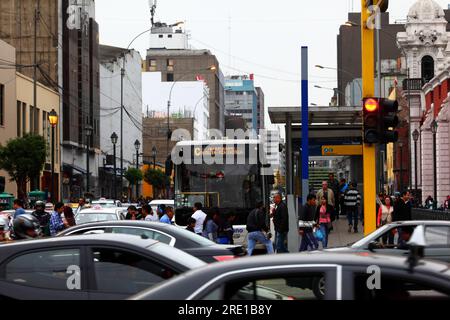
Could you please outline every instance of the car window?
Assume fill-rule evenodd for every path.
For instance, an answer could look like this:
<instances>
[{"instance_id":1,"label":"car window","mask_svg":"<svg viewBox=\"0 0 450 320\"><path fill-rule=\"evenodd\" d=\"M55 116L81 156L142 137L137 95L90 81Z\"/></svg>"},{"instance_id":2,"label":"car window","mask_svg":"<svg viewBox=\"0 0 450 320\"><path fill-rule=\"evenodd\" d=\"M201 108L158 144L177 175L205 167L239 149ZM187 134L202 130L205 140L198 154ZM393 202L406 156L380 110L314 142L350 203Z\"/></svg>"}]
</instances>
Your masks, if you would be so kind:
<instances>
[{"instance_id":1,"label":"car window","mask_svg":"<svg viewBox=\"0 0 450 320\"><path fill-rule=\"evenodd\" d=\"M392 228L380 234L374 241L377 250L381 249L389 249L408 250L409 248L407 244L411 237L416 227L417 226L400 226L398 227Z\"/></svg>"},{"instance_id":2,"label":"car window","mask_svg":"<svg viewBox=\"0 0 450 320\"><path fill-rule=\"evenodd\" d=\"M175 271L158 263L149 260L137 254L120 250L104 248L95 248L92 250L97 292L124 294L132 295L149 288L178 274Z\"/></svg>"},{"instance_id":3,"label":"car window","mask_svg":"<svg viewBox=\"0 0 450 320\"><path fill-rule=\"evenodd\" d=\"M417 280L391 276L383 276L382 274L378 283L367 274L355 274L354 291L355 300L434 300L439 299L450 300L450 295L435 285L422 282ZM371 286L369 289L369 283Z\"/></svg>"},{"instance_id":4,"label":"car window","mask_svg":"<svg viewBox=\"0 0 450 320\"><path fill-rule=\"evenodd\" d=\"M212 242L212 241L194 233L180 227L173 227L175 228L174 233L178 234L184 239L190 241L199 246L204 247L216 245L216 243Z\"/></svg>"},{"instance_id":5,"label":"car window","mask_svg":"<svg viewBox=\"0 0 450 320\"><path fill-rule=\"evenodd\" d=\"M135 235L140 237L144 236L148 238L149 239L153 239L169 245L172 241L172 238L159 232L142 228L137 228L117 227L113 227L112 229L112 233L121 234Z\"/></svg>"},{"instance_id":6,"label":"car window","mask_svg":"<svg viewBox=\"0 0 450 320\"><path fill-rule=\"evenodd\" d=\"M426 227L425 232L425 237L427 246L442 247L450 247L450 227L442 226L429 226L431 227Z\"/></svg>"},{"instance_id":7,"label":"car window","mask_svg":"<svg viewBox=\"0 0 450 320\"><path fill-rule=\"evenodd\" d=\"M161 255L170 260L171 260L188 269L195 269L206 265L206 263L191 255L180 250L162 243L156 243L148 248L148 249L159 255Z\"/></svg>"},{"instance_id":8,"label":"car window","mask_svg":"<svg viewBox=\"0 0 450 320\"><path fill-rule=\"evenodd\" d=\"M225 287L224 294L225 300L316 300L323 299L325 295L325 274L311 274L306 275L287 277L254 279L236 282L227 283Z\"/></svg>"},{"instance_id":9,"label":"car window","mask_svg":"<svg viewBox=\"0 0 450 320\"><path fill-rule=\"evenodd\" d=\"M6 265L6 281L25 286L49 289L62 290L68 290L68 281L70 276L75 274L74 270L80 270L80 249L67 249L65 250L56 250L28 253L15 258ZM79 282L81 290L81 277Z\"/></svg>"}]
</instances>

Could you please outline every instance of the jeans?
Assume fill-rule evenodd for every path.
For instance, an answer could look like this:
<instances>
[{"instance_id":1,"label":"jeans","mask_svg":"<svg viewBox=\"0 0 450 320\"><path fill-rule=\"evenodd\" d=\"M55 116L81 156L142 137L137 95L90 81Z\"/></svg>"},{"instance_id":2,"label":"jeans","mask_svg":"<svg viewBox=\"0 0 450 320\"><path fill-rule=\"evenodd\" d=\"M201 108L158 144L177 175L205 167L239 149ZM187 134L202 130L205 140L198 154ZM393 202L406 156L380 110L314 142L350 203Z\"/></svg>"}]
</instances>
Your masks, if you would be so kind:
<instances>
[{"instance_id":1,"label":"jeans","mask_svg":"<svg viewBox=\"0 0 450 320\"><path fill-rule=\"evenodd\" d=\"M302 252L311 250L312 251L317 250L319 246L318 242L314 235L313 231L310 228L309 230L305 230L303 235L299 251Z\"/></svg>"},{"instance_id":2,"label":"jeans","mask_svg":"<svg viewBox=\"0 0 450 320\"><path fill-rule=\"evenodd\" d=\"M328 236L329 232L328 228L326 224L320 224L320 229L322 232L324 236L322 242L323 249L326 249L328 246Z\"/></svg>"},{"instance_id":3,"label":"jeans","mask_svg":"<svg viewBox=\"0 0 450 320\"><path fill-rule=\"evenodd\" d=\"M289 253L289 252L286 246L287 234L289 233L285 232L276 232L276 243L275 241L276 249L277 253Z\"/></svg>"},{"instance_id":4,"label":"jeans","mask_svg":"<svg viewBox=\"0 0 450 320\"><path fill-rule=\"evenodd\" d=\"M248 234L248 256L252 255L255 248L257 242L258 242L266 246L267 252L269 254L273 254L274 252L272 241L266 238L266 236L260 231L255 231L257 232L252 232Z\"/></svg>"},{"instance_id":5,"label":"jeans","mask_svg":"<svg viewBox=\"0 0 450 320\"><path fill-rule=\"evenodd\" d=\"M357 230L359 221L358 210L358 208L356 207L347 207L346 212L347 210L347 217L349 225L354 227L354 230Z\"/></svg>"}]
</instances>

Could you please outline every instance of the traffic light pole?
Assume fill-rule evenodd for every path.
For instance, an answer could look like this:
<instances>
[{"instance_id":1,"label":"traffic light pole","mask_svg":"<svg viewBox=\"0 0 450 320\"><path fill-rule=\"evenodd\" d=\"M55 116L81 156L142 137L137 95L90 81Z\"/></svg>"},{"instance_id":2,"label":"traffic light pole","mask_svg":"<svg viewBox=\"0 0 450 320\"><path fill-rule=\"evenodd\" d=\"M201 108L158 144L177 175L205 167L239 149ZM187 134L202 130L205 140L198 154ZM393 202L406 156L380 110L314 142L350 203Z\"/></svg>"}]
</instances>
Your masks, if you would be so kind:
<instances>
[{"instance_id":1,"label":"traffic light pole","mask_svg":"<svg viewBox=\"0 0 450 320\"><path fill-rule=\"evenodd\" d=\"M376 149L374 144L368 144L364 143L363 150L363 170L364 188L363 193L364 203L363 207L364 213L364 232L366 236L376 230L376 185L377 181L376 176ZM374 39L374 30L367 27L367 22L371 13L367 9L366 4L366 0L361 0L362 8L361 20L362 48L362 66L363 98L374 96L375 74Z\"/></svg>"}]
</instances>

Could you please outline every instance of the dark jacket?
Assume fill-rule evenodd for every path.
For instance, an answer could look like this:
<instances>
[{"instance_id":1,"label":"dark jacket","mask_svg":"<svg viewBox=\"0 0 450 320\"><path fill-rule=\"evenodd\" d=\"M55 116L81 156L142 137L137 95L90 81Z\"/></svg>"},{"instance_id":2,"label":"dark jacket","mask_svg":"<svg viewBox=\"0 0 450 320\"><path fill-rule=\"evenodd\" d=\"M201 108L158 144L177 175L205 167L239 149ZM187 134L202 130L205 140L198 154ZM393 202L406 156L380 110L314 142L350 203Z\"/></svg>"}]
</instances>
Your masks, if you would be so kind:
<instances>
[{"instance_id":1,"label":"dark jacket","mask_svg":"<svg viewBox=\"0 0 450 320\"><path fill-rule=\"evenodd\" d=\"M281 233L289 232L289 218L288 209L285 203L281 202L277 207L274 214L273 221L275 227L275 231L278 232L283 232Z\"/></svg>"},{"instance_id":2,"label":"dark jacket","mask_svg":"<svg viewBox=\"0 0 450 320\"><path fill-rule=\"evenodd\" d=\"M303 206L302 211L299 216L299 221L309 222L318 220L317 219L316 212L316 208L315 206L311 206L308 204L307 204ZM312 231L312 228L299 228L307 231Z\"/></svg>"},{"instance_id":3,"label":"dark jacket","mask_svg":"<svg viewBox=\"0 0 450 320\"><path fill-rule=\"evenodd\" d=\"M402 221L411 221L412 219L412 212L411 207L409 203L405 203L403 199L399 199L399 200L395 207L394 208L393 218L393 222Z\"/></svg>"},{"instance_id":4,"label":"dark jacket","mask_svg":"<svg viewBox=\"0 0 450 320\"><path fill-rule=\"evenodd\" d=\"M247 230L250 234L250 232L265 231L267 232L269 229L267 225L267 221L266 216L264 210L258 209L254 209L249 215L247 221Z\"/></svg>"}]
</instances>

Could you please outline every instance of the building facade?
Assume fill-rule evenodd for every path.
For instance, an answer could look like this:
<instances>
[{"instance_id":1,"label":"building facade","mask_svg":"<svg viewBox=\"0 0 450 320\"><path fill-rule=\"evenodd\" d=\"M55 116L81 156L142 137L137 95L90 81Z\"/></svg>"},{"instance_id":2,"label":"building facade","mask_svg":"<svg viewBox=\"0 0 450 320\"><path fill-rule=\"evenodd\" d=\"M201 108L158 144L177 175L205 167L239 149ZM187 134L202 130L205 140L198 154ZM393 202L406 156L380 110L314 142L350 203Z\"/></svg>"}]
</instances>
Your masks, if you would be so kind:
<instances>
[{"instance_id":1,"label":"building facade","mask_svg":"<svg viewBox=\"0 0 450 320\"><path fill-rule=\"evenodd\" d=\"M123 152L124 172L127 168L136 166L136 151L134 145L135 141L143 142L142 111L142 59L138 51L101 45L99 57L100 63L100 115L101 119L100 134L100 143L101 155L99 159L99 176L101 188L100 195L104 197L115 197L112 184L115 175L117 184L120 184L120 152L121 148L120 133L121 114L120 110L121 102L121 70L124 66L123 93L123 103L124 107L123 120L124 125L123 136ZM119 138L116 147L116 172L114 175L114 147L110 136L115 132ZM127 186L124 180L123 187Z\"/></svg>"}]
</instances>

